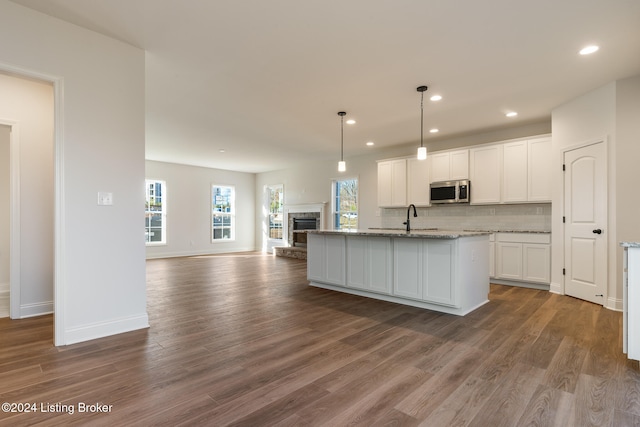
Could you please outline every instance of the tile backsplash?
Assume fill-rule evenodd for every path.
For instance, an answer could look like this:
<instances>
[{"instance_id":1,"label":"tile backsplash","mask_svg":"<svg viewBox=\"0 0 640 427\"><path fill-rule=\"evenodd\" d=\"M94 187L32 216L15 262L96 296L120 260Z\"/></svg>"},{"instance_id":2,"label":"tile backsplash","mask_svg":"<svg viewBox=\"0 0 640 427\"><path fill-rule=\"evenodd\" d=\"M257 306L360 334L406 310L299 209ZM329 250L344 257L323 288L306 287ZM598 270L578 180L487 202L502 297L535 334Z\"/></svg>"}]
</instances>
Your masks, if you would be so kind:
<instances>
[{"instance_id":1,"label":"tile backsplash","mask_svg":"<svg viewBox=\"0 0 640 427\"><path fill-rule=\"evenodd\" d=\"M418 218L410 217L412 229L427 228L434 228L459 230L463 229L482 230L529 231L551 231L551 203L546 203L534 204L484 205L481 206L459 204L451 205L443 205L421 208L417 208ZM381 222L381 228L402 228L407 215L407 207L401 208L385 208L380 210Z\"/></svg>"}]
</instances>

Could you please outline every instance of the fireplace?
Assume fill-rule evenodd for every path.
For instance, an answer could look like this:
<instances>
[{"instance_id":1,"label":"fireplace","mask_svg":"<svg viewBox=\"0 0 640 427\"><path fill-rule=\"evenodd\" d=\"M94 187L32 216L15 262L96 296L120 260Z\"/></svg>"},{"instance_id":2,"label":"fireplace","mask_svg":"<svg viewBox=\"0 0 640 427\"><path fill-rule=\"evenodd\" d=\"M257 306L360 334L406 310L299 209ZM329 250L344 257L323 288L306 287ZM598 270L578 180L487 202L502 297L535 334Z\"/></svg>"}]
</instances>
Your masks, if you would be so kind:
<instances>
[{"instance_id":1,"label":"fireplace","mask_svg":"<svg viewBox=\"0 0 640 427\"><path fill-rule=\"evenodd\" d=\"M283 223L284 231L283 237L285 237L287 246L274 248L276 255L291 257L302 259L306 259L307 241L306 230L322 229L324 222L324 207L326 203L313 203L311 204L285 205L283 211L284 215L284 219Z\"/></svg>"},{"instance_id":2,"label":"fireplace","mask_svg":"<svg viewBox=\"0 0 640 427\"><path fill-rule=\"evenodd\" d=\"M291 247L306 247L307 245L306 230L314 230L318 228L319 218L293 217L292 222L293 228L292 226Z\"/></svg>"}]
</instances>

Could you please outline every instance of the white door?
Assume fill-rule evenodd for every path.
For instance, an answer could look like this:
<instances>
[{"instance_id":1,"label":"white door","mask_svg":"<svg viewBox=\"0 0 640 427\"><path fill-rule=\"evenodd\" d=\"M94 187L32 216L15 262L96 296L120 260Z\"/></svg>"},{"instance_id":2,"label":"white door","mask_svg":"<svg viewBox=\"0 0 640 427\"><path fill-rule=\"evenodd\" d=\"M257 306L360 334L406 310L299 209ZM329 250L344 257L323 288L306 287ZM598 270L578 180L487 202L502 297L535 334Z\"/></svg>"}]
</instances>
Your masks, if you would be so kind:
<instances>
[{"instance_id":1,"label":"white door","mask_svg":"<svg viewBox=\"0 0 640 427\"><path fill-rule=\"evenodd\" d=\"M607 268L607 180L605 144L601 142L566 152L564 156L565 172L564 194L565 204L565 234L564 238L565 254L565 294L599 304L604 305L606 288Z\"/></svg>"}]
</instances>

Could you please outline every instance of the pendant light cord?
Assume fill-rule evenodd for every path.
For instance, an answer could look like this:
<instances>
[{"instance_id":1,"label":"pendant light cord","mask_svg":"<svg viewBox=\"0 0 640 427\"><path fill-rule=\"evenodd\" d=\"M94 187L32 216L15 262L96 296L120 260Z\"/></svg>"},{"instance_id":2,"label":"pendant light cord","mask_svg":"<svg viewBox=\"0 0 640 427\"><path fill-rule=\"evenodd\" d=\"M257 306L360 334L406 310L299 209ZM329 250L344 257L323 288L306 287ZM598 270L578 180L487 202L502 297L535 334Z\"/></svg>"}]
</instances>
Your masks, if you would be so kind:
<instances>
[{"instance_id":1,"label":"pendant light cord","mask_svg":"<svg viewBox=\"0 0 640 427\"><path fill-rule=\"evenodd\" d=\"M421 135L421 147L423 147L423 126L424 114L423 107L424 91L421 91L421 125L420 129Z\"/></svg>"},{"instance_id":2,"label":"pendant light cord","mask_svg":"<svg viewBox=\"0 0 640 427\"><path fill-rule=\"evenodd\" d=\"M343 142L344 124L344 115L341 115L341 161L343 161L344 160L343 155Z\"/></svg>"}]
</instances>

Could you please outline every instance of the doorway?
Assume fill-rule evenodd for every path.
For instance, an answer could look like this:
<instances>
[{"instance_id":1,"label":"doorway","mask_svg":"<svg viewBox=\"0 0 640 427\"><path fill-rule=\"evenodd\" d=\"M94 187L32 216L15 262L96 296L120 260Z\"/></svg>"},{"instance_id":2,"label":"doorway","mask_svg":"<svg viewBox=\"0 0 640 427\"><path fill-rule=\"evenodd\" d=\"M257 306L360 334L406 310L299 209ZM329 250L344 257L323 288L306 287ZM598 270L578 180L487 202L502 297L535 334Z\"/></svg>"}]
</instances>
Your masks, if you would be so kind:
<instances>
[{"instance_id":1,"label":"doorway","mask_svg":"<svg viewBox=\"0 0 640 427\"><path fill-rule=\"evenodd\" d=\"M565 177L564 186L564 218L565 226L564 233L565 267L565 294L601 305L606 301L606 284L608 267L607 254L607 179L606 144L602 141L564 152Z\"/></svg>"}]
</instances>

